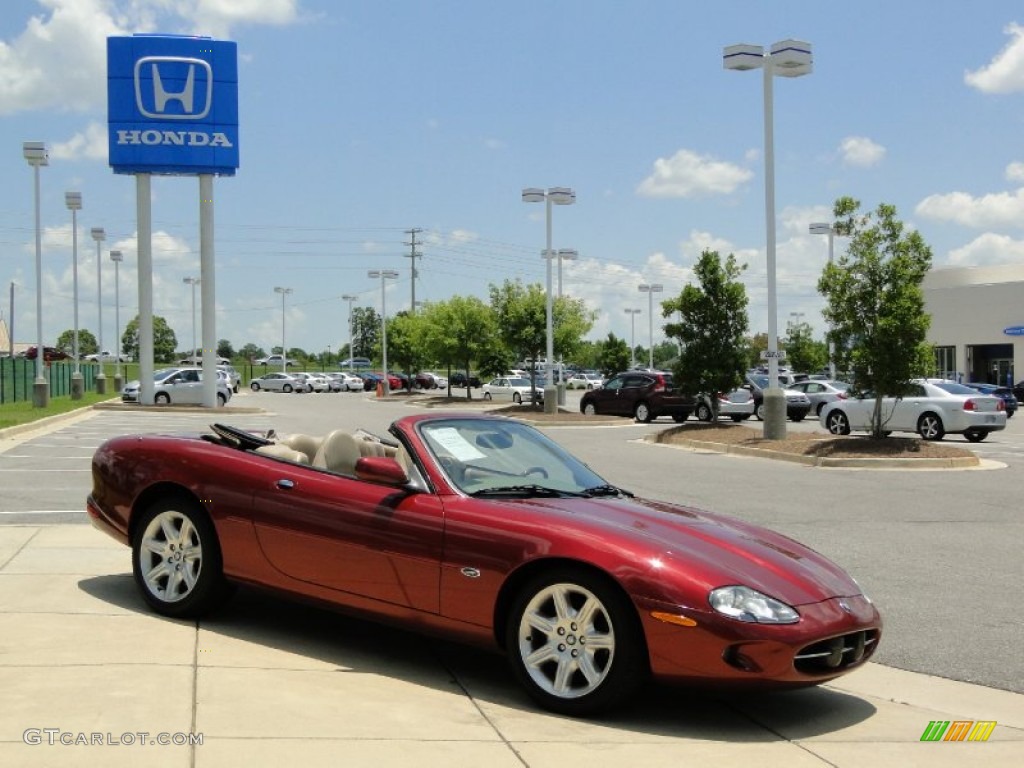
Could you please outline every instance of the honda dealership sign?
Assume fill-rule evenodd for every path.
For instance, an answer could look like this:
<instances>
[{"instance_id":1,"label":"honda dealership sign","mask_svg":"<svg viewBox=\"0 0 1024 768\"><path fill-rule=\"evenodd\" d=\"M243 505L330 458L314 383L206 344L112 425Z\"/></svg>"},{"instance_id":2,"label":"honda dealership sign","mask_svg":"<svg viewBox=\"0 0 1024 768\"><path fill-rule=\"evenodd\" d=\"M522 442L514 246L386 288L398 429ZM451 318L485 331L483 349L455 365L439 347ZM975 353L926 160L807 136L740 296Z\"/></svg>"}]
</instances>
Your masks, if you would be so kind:
<instances>
[{"instance_id":1,"label":"honda dealership sign","mask_svg":"<svg viewBox=\"0 0 1024 768\"><path fill-rule=\"evenodd\" d=\"M114 171L119 173L200 174L233 175L239 164L237 77L237 45L233 42L212 40L208 38L158 35L107 38L109 161Z\"/></svg>"}]
</instances>

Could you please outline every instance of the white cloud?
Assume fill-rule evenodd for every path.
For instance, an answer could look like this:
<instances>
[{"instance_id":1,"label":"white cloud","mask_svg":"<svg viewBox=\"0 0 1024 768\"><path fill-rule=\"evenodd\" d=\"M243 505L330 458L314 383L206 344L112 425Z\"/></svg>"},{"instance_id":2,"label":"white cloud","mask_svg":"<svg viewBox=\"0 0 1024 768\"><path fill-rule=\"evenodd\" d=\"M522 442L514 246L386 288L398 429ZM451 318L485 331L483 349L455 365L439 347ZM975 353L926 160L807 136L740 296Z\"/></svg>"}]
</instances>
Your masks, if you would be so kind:
<instances>
[{"instance_id":1,"label":"white cloud","mask_svg":"<svg viewBox=\"0 0 1024 768\"><path fill-rule=\"evenodd\" d=\"M108 135L106 126L96 122L90 122L83 132L76 133L72 138L65 142L55 142L50 149L51 159L65 159L70 160L85 159L106 161L108 156Z\"/></svg>"},{"instance_id":2,"label":"white cloud","mask_svg":"<svg viewBox=\"0 0 1024 768\"><path fill-rule=\"evenodd\" d=\"M1007 166L1004 173L1006 179L1015 182L1020 182L1024 181L1024 162L1017 161L1009 164Z\"/></svg>"},{"instance_id":3,"label":"white cloud","mask_svg":"<svg viewBox=\"0 0 1024 768\"><path fill-rule=\"evenodd\" d=\"M870 167L878 164L884 158L887 149L866 137L851 136L843 139L840 144L840 151L844 165L858 167Z\"/></svg>"},{"instance_id":4,"label":"white cloud","mask_svg":"<svg viewBox=\"0 0 1024 768\"><path fill-rule=\"evenodd\" d=\"M988 65L977 70L966 72L964 79L967 84L983 92L1001 94L1024 90L1024 26L1012 22L1003 31L1012 38L1002 50L996 55Z\"/></svg>"},{"instance_id":5,"label":"white cloud","mask_svg":"<svg viewBox=\"0 0 1024 768\"><path fill-rule=\"evenodd\" d=\"M946 260L948 266L982 266L1004 264L1017 264L1024 263L1024 241L1013 239L1007 236L993 233L985 233L963 247L950 251Z\"/></svg>"},{"instance_id":6,"label":"white cloud","mask_svg":"<svg viewBox=\"0 0 1024 768\"><path fill-rule=\"evenodd\" d=\"M655 161L653 173L639 184L636 191L640 196L667 198L687 198L731 193L753 176L752 171L727 162L719 161L707 155L701 155L688 150L680 150L670 158L659 158Z\"/></svg>"},{"instance_id":7,"label":"white cloud","mask_svg":"<svg viewBox=\"0 0 1024 768\"><path fill-rule=\"evenodd\" d=\"M185 19L191 21L193 33L219 38L227 38L232 27L242 24L262 24L278 26L295 22L298 17L298 0L177 0L170 6Z\"/></svg>"},{"instance_id":8,"label":"white cloud","mask_svg":"<svg viewBox=\"0 0 1024 768\"><path fill-rule=\"evenodd\" d=\"M1002 226L1024 227L1024 187L1014 192L1005 192L976 197L964 192L956 192L939 195L931 195L920 202L914 210L917 214L930 219L953 222L965 226L978 228Z\"/></svg>"}]
</instances>

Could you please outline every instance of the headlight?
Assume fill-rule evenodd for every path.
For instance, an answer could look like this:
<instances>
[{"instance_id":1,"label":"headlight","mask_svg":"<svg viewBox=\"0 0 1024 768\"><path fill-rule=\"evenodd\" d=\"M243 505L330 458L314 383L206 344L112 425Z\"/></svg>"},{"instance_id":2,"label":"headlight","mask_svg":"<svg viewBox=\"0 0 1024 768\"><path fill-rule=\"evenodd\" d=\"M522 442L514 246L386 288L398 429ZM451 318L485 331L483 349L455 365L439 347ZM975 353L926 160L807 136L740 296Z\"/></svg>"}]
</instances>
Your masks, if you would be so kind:
<instances>
[{"instance_id":1,"label":"headlight","mask_svg":"<svg viewBox=\"0 0 1024 768\"><path fill-rule=\"evenodd\" d=\"M715 611L731 618L741 621L772 624L783 624L794 623L799 620L799 615L794 608L748 587L742 586L727 586L712 590L709 594L709 603Z\"/></svg>"}]
</instances>

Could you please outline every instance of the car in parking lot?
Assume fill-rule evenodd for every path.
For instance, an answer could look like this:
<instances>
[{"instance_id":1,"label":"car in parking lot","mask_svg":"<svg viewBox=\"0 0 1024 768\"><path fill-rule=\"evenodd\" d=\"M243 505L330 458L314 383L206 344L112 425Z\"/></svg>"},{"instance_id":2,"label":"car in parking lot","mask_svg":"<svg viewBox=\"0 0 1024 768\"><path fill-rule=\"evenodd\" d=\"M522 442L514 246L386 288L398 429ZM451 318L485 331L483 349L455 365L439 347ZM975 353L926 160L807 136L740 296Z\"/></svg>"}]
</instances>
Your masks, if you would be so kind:
<instances>
[{"instance_id":1,"label":"car in parking lot","mask_svg":"<svg viewBox=\"0 0 1024 768\"><path fill-rule=\"evenodd\" d=\"M682 395L676 388L671 373L658 371L641 371L631 370L614 375L604 383L603 387L587 391L581 398L580 409L584 415L609 415L630 416L641 422L648 422L661 416L670 416L677 422L684 422L697 406L695 398Z\"/></svg>"},{"instance_id":2,"label":"car in parking lot","mask_svg":"<svg viewBox=\"0 0 1024 768\"><path fill-rule=\"evenodd\" d=\"M452 373L449 382L452 388L466 388L467 386L473 388L479 388L483 385L481 379L477 376L472 374L468 375L464 372L459 371Z\"/></svg>"},{"instance_id":3,"label":"car in parking lot","mask_svg":"<svg viewBox=\"0 0 1024 768\"><path fill-rule=\"evenodd\" d=\"M803 420L811 410L811 401L805 393L790 389L782 388L786 401L786 409L787 417L796 423ZM769 376L764 374L748 374L746 378L755 402L754 414L758 420L764 421L765 411L763 400L764 390L768 388Z\"/></svg>"},{"instance_id":4,"label":"car in parking lot","mask_svg":"<svg viewBox=\"0 0 1024 768\"><path fill-rule=\"evenodd\" d=\"M295 372L289 375L305 381L309 386L309 391L316 393L330 392L330 385L326 378L319 374L311 372Z\"/></svg>"},{"instance_id":5,"label":"car in parking lot","mask_svg":"<svg viewBox=\"0 0 1024 768\"><path fill-rule=\"evenodd\" d=\"M299 364L294 360L288 357L287 361L281 354L274 354L255 360L255 365L272 366L282 366L287 362L287 367L297 366Z\"/></svg>"},{"instance_id":6,"label":"car in parking lot","mask_svg":"<svg viewBox=\"0 0 1024 768\"><path fill-rule=\"evenodd\" d=\"M527 403L531 402L531 396L535 397L537 402L543 402L543 388L539 381L535 388L531 387L530 379L523 377L497 377L482 386L482 397L486 400L509 400L517 404Z\"/></svg>"},{"instance_id":7,"label":"car in parking lot","mask_svg":"<svg viewBox=\"0 0 1024 768\"><path fill-rule=\"evenodd\" d=\"M311 392L310 385L304 379L280 372L273 372L254 379L250 382L250 388L255 392L263 390L272 392L295 393Z\"/></svg>"},{"instance_id":8,"label":"car in parking lot","mask_svg":"<svg viewBox=\"0 0 1024 768\"><path fill-rule=\"evenodd\" d=\"M122 353L119 361L117 354L106 350L101 352L87 355L83 357L83 361L107 363L108 362L119 362L126 363L132 361L132 356Z\"/></svg>"},{"instance_id":9,"label":"car in parking lot","mask_svg":"<svg viewBox=\"0 0 1024 768\"><path fill-rule=\"evenodd\" d=\"M583 389L587 390L599 388L604 384L604 378L598 373L580 372L574 374L567 379L566 384L567 388L572 389Z\"/></svg>"},{"instance_id":10,"label":"car in parking lot","mask_svg":"<svg viewBox=\"0 0 1024 768\"><path fill-rule=\"evenodd\" d=\"M413 383L414 387L418 389L445 389L449 386L447 378L439 374L428 371L421 371L415 375Z\"/></svg>"},{"instance_id":11,"label":"car in parking lot","mask_svg":"<svg viewBox=\"0 0 1024 768\"><path fill-rule=\"evenodd\" d=\"M884 431L916 432L925 440L942 440L946 434L962 433L969 442L981 442L992 432L1005 429L1007 419L1004 401L997 397L983 394L957 382L938 379L914 379L907 386L906 393L901 397L884 397L881 404ZM823 409L820 416L821 425L833 434L844 435L854 431L870 431L876 399L870 392L860 397L852 396L829 403Z\"/></svg>"},{"instance_id":12,"label":"car in parking lot","mask_svg":"<svg viewBox=\"0 0 1024 768\"><path fill-rule=\"evenodd\" d=\"M787 385L788 389L799 392L803 392L809 399L811 406L811 411L818 417L826 403L845 397L850 386L847 382L832 380L804 380Z\"/></svg>"},{"instance_id":13,"label":"car in parking lot","mask_svg":"<svg viewBox=\"0 0 1024 768\"><path fill-rule=\"evenodd\" d=\"M964 385L983 394L996 396L1003 400L1005 406L1007 418L1011 418L1015 413L1018 408L1019 402L1018 398L1014 395L1014 391L1009 387L985 383L972 382Z\"/></svg>"},{"instance_id":14,"label":"car in parking lot","mask_svg":"<svg viewBox=\"0 0 1024 768\"><path fill-rule=\"evenodd\" d=\"M69 355L60 349L48 346L44 346L44 362L59 361L69 359ZM29 346L25 353L25 358L31 360L35 360L38 353L37 346Z\"/></svg>"},{"instance_id":15,"label":"car in parking lot","mask_svg":"<svg viewBox=\"0 0 1024 768\"><path fill-rule=\"evenodd\" d=\"M203 405L202 369L195 367L178 367L156 371L154 375L154 403L158 405ZM232 392L227 376L219 374L216 394L217 406L224 406L231 400ZM122 402L139 402L141 385L140 381L134 380L127 383L122 390Z\"/></svg>"},{"instance_id":16,"label":"car in parking lot","mask_svg":"<svg viewBox=\"0 0 1024 768\"><path fill-rule=\"evenodd\" d=\"M369 358L363 357L353 357L348 359L340 361L338 364L339 368L348 370L369 368L372 364Z\"/></svg>"},{"instance_id":17,"label":"car in parking lot","mask_svg":"<svg viewBox=\"0 0 1024 768\"><path fill-rule=\"evenodd\" d=\"M338 391L365 391L365 381L357 375L346 372L330 372L325 375L331 380L338 384Z\"/></svg>"},{"instance_id":18,"label":"car in parking lot","mask_svg":"<svg viewBox=\"0 0 1024 768\"><path fill-rule=\"evenodd\" d=\"M753 396L749 389L741 387L726 393L718 393L714 395L702 394L698 396L696 408L694 412L695 418L700 421L709 422L714 418L714 405L711 398L717 399L718 417L727 417L737 422L749 419L753 415L755 406Z\"/></svg>"}]
</instances>

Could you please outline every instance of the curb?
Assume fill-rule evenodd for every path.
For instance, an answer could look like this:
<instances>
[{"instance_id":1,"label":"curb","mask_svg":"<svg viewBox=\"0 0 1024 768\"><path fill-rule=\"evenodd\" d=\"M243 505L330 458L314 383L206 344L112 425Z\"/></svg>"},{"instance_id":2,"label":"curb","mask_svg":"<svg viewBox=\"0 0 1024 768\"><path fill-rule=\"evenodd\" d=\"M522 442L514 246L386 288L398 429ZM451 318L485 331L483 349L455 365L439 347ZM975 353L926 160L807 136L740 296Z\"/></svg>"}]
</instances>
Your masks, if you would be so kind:
<instances>
[{"instance_id":1,"label":"curb","mask_svg":"<svg viewBox=\"0 0 1024 768\"><path fill-rule=\"evenodd\" d=\"M258 407L245 407L227 406L212 408L190 405L143 405L136 403L128 403L108 401L90 406L90 408L98 410L116 410L171 413L212 413L210 412L229 414L236 413L240 414L257 413L264 413L265 409Z\"/></svg>"}]
</instances>

